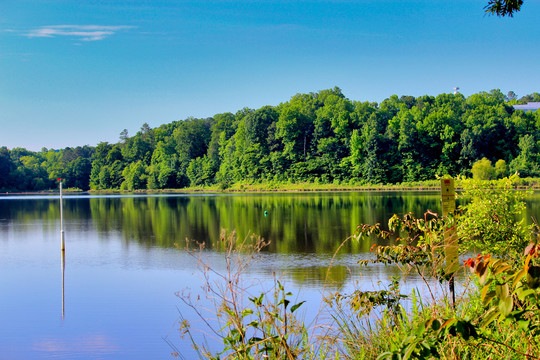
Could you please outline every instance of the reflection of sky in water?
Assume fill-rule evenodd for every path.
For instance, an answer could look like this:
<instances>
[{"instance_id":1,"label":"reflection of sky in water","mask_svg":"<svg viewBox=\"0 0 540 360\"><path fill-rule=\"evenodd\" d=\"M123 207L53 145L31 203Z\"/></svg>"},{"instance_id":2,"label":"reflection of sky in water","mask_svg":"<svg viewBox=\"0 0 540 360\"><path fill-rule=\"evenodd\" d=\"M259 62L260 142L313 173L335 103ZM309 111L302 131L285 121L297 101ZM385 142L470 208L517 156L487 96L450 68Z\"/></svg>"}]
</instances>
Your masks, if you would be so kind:
<instances>
[{"instance_id":1,"label":"reflection of sky in water","mask_svg":"<svg viewBox=\"0 0 540 360\"><path fill-rule=\"evenodd\" d=\"M66 315L61 321L61 276L59 238L54 231L43 230L41 226L26 226L12 232L0 242L0 270L3 274L0 283L1 294L7 294L2 301L0 332L0 352L9 359L35 358L83 359L88 358L115 359L163 357L173 351L163 338L179 346L188 344L179 340L175 320L179 315L177 307L182 311L182 315L202 326L193 313L176 298L175 292L189 288L193 294L200 293L200 275L196 269L196 259L176 249L142 248L135 243L124 243L113 234L108 241L98 241L89 234L69 234L67 238L65 283ZM321 286L326 265L330 263L330 256L261 254L247 274L246 284L253 284L248 291L254 296L273 285L273 275L282 280L287 290L294 292L292 301L308 300L299 315L309 323L320 310ZM328 291L352 291L356 286L356 280L366 291L378 285L387 286L388 269L378 266L359 269L356 263L359 257L345 255L335 260L335 266L346 274L338 284L329 286ZM204 257L219 273L224 271L223 254L205 252ZM323 313L319 319L329 319ZM214 314L206 314L210 320Z\"/></svg>"},{"instance_id":2,"label":"reflection of sky in water","mask_svg":"<svg viewBox=\"0 0 540 360\"><path fill-rule=\"evenodd\" d=\"M174 249L144 249L135 243L129 244L123 243L114 232L107 241L99 241L92 232L66 233L65 320L61 320L61 289L60 240L56 223L43 224L40 220L21 224L10 224L7 232L4 225L0 223L0 292L2 296L0 311L0 351L2 359L48 358L73 359L108 359L161 358L170 353L171 349L162 338L171 331L172 337L176 336L172 327L178 315L177 309L178 301L173 293L186 286L197 286L190 267L194 263L191 258Z\"/></svg>"},{"instance_id":3,"label":"reflection of sky in water","mask_svg":"<svg viewBox=\"0 0 540 360\"><path fill-rule=\"evenodd\" d=\"M181 313L189 320L194 320L193 315L174 294L189 287L193 294L200 292L201 281L194 257L173 247L157 247L147 243L126 239L121 223L108 228L100 227L101 218L74 217L66 220L65 319L61 315L61 275L59 221L51 209L57 204L54 199L39 203L39 211L27 211L27 205L34 209L32 199L24 208L10 207L10 202L0 197L0 320L0 352L2 359L46 358L65 359L112 359L167 358L173 350L166 342L171 341L190 357L188 345L179 340L177 320ZM273 285L274 276L283 282L287 290L293 293L292 301L308 300L299 315L309 323L321 310L320 300L323 292L339 290L348 293L357 288L365 290L389 286L388 275L397 274L394 269L381 266L359 267L357 262L368 254L339 254L334 260L330 274L332 281L322 290L333 254L326 253L293 252L288 254L280 253L262 253L247 273L246 282L254 284L250 289L252 295L256 295ZM219 273L224 270L223 253L204 251L204 257ZM417 287L424 296L427 292L418 278L410 277L404 288L405 293ZM328 315L321 315L320 320L328 319ZM137 215L143 220L145 213Z\"/></svg>"}]
</instances>

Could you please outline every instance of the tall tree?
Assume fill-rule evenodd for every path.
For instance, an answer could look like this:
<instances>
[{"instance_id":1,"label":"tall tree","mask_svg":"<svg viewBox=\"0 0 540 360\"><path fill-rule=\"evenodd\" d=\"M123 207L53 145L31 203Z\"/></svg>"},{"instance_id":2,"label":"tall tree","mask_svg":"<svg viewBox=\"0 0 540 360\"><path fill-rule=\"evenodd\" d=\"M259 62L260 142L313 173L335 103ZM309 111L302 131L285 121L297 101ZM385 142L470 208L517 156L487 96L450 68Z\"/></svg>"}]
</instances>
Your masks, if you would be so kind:
<instances>
[{"instance_id":1,"label":"tall tree","mask_svg":"<svg viewBox=\"0 0 540 360\"><path fill-rule=\"evenodd\" d=\"M16 169L15 165L11 159L9 150L5 146L0 148L0 189L5 190L12 189L14 185L12 177L12 172Z\"/></svg>"},{"instance_id":2,"label":"tall tree","mask_svg":"<svg viewBox=\"0 0 540 360\"><path fill-rule=\"evenodd\" d=\"M211 128L214 120L212 118L202 119L189 118L184 121L178 123L178 127L174 130L173 135L174 139L176 142L176 151L178 155L178 165L177 179L178 185L182 187L189 185L189 180L186 173L186 170L191 160L203 156L207 153L211 137Z\"/></svg>"}]
</instances>

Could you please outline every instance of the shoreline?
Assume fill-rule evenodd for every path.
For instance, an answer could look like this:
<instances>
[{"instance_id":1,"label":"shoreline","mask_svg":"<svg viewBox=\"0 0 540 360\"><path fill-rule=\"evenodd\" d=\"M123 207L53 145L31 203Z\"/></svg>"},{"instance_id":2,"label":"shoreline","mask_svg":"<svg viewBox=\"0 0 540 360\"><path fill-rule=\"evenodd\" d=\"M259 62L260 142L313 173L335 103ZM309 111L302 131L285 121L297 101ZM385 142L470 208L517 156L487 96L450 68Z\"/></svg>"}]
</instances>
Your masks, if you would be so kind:
<instances>
[{"instance_id":1,"label":"shoreline","mask_svg":"<svg viewBox=\"0 0 540 360\"><path fill-rule=\"evenodd\" d=\"M176 194L215 193L229 194L248 193L285 193L322 192L394 192L402 191L433 192L440 192L439 180L427 182L423 184L415 183L416 184L360 185L317 184L309 183L285 184L235 184L227 188L222 188L218 185L177 189L156 189L124 190L114 189L81 191L76 189L68 189L63 191L63 194L70 195L122 194ZM52 195L59 194L58 188L47 190L24 192L1 192L0 196L27 195L25 196L38 195ZM515 190L525 191L527 190L540 191L540 184L536 182L527 182L514 186ZM458 182L455 190L463 190Z\"/></svg>"}]
</instances>

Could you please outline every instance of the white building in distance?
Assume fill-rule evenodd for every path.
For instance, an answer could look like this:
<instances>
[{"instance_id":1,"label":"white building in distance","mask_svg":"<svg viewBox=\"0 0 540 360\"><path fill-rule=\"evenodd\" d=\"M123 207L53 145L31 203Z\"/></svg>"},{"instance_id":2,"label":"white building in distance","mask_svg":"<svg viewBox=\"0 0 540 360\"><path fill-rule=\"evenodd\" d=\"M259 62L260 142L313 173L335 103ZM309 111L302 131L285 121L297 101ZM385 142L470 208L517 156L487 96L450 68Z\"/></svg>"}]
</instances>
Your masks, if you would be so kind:
<instances>
[{"instance_id":1,"label":"white building in distance","mask_svg":"<svg viewBox=\"0 0 540 360\"><path fill-rule=\"evenodd\" d=\"M533 111L533 112L539 109L540 109L540 102L530 102L524 105L513 105L514 109L518 110L529 111Z\"/></svg>"}]
</instances>

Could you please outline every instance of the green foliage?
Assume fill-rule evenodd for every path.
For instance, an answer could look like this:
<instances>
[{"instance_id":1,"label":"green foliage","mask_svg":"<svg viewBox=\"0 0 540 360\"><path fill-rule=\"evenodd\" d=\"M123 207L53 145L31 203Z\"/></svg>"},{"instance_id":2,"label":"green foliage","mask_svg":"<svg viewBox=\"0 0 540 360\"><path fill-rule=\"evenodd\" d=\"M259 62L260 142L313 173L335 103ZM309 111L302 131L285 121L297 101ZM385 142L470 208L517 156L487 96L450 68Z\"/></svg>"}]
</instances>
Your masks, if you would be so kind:
<instances>
[{"instance_id":1,"label":"green foliage","mask_svg":"<svg viewBox=\"0 0 540 360\"><path fill-rule=\"evenodd\" d=\"M132 191L133 190L146 189L146 182L147 178L146 173L146 168L142 162L143 161L137 161L136 163L132 163L125 168L122 173L123 178L125 179L121 186L121 189L126 190Z\"/></svg>"},{"instance_id":2,"label":"green foliage","mask_svg":"<svg viewBox=\"0 0 540 360\"><path fill-rule=\"evenodd\" d=\"M495 170L492 165L491 161L484 157L480 160L474 163L471 171L473 175L473 179L478 180L489 180L493 179L495 174Z\"/></svg>"},{"instance_id":3,"label":"green foliage","mask_svg":"<svg viewBox=\"0 0 540 360\"><path fill-rule=\"evenodd\" d=\"M343 242L340 247L349 240L376 237L390 244L372 247L373 259L360 261L361 265L382 264L386 266L398 265L402 275L391 278L388 289L331 293L325 299L325 304L331 311L333 323L323 325L325 329L335 329L320 337L311 337L305 325L293 316L304 302L291 303L292 294L287 292L279 281L275 283L274 291L249 294L247 304L241 304L246 292L239 275L253 258L253 252L241 252L245 243L220 241L230 255L235 248L243 255L235 261L228 259L226 275L221 277L225 286L209 292L213 299L218 299L216 310L223 322L216 332L223 341L223 349L217 353L212 353L193 342L201 357L211 359L231 358L240 359L311 359L315 358L372 359L531 359L540 357L540 245L533 241L525 248L523 242L539 238L532 227L525 226L514 216L521 213L523 194L511 190L514 179L504 179L497 182L483 183L476 181L465 182L468 201L454 217L442 218L428 210L421 219L408 214L401 216L394 215L389 221L388 230L383 230L379 224L359 226L355 235ZM449 280L448 274L444 274L444 234L447 229L467 225L466 231L484 236L487 251L492 250L501 251L500 256L480 255L465 262L465 267L477 276L478 282L471 285L466 279L461 285L465 291L450 305L447 292L440 296L431 295L431 301L422 298L417 290L402 295L401 286L407 279L403 275L412 270L424 281L430 292L433 284L429 279ZM469 247L477 245L467 237L462 244ZM181 330L190 335L190 324L183 324ZM501 223L511 229L505 233L498 227ZM259 252L260 238L252 248ZM206 273L213 271L207 264L203 268ZM187 304L196 309L196 304L184 299ZM510 241L522 236L522 240ZM505 240L510 244L505 249Z\"/></svg>"},{"instance_id":4,"label":"green foliage","mask_svg":"<svg viewBox=\"0 0 540 360\"><path fill-rule=\"evenodd\" d=\"M14 184L11 184L10 174L15 170L15 165L10 157L9 150L5 147L0 147L0 190L10 189Z\"/></svg>"},{"instance_id":5,"label":"green foliage","mask_svg":"<svg viewBox=\"0 0 540 360\"><path fill-rule=\"evenodd\" d=\"M512 103L537 100L538 93L511 100L499 90L474 94L466 98L460 94L444 94L418 97L393 95L379 104L349 100L338 87L313 93L299 94L276 106L264 106L259 109L244 108L236 113L223 113L204 119L189 118L152 128L147 123L132 137L124 129L117 144L100 143L94 148L86 146L59 150L46 150L36 153L21 149L3 150L0 160L0 190L39 190L55 187L55 178L65 178L69 186L95 190L119 189L125 181L124 169L139 161L147 169L139 175L147 177L138 182L142 189L169 189L217 184L232 185L239 182L257 184L274 181L328 184L392 184L426 181L446 174L466 176L472 173L476 178L489 179L500 178L516 172L523 177L540 177L540 112L513 111ZM494 166L486 163L498 159Z\"/></svg>"},{"instance_id":6,"label":"green foliage","mask_svg":"<svg viewBox=\"0 0 540 360\"><path fill-rule=\"evenodd\" d=\"M122 141L124 141L121 147L122 157L129 163L140 161L147 165L149 164L155 147L155 138L152 130L146 122L142 126L140 131L133 137L127 137L127 132L125 136L121 134Z\"/></svg>"},{"instance_id":7,"label":"green foliage","mask_svg":"<svg viewBox=\"0 0 540 360\"><path fill-rule=\"evenodd\" d=\"M178 157L175 151L175 141L170 137L168 137L158 143L152 156L151 163L147 170L148 172L148 189L156 189L177 188L177 168L179 165Z\"/></svg>"},{"instance_id":8,"label":"green foliage","mask_svg":"<svg viewBox=\"0 0 540 360\"><path fill-rule=\"evenodd\" d=\"M191 186L208 185L213 182L213 178L215 171L215 167L211 159L206 156L202 157L191 160L187 169L186 170L186 174L190 181Z\"/></svg>"},{"instance_id":9,"label":"green foliage","mask_svg":"<svg viewBox=\"0 0 540 360\"><path fill-rule=\"evenodd\" d=\"M500 347L504 347L507 353L513 357L528 358L538 358L540 354L540 296L540 268L538 261L540 246L536 243L530 243L525 249L520 258L508 260L493 258L489 255L479 256L469 259L464 263L478 277L481 288L481 300L486 309L475 325L478 332L484 333L485 339ZM497 341L495 328L508 328L519 338L518 342Z\"/></svg>"},{"instance_id":10,"label":"green foliage","mask_svg":"<svg viewBox=\"0 0 540 360\"><path fill-rule=\"evenodd\" d=\"M395 244L386 246L374 245L371 249L375 256L373 260L363 260L358 263L365 266L371 263L388 265L395 264L405 273L413 271L422 277L444 279L452 274L444 274L443 266L445 259L444 231L454 225L454 218L445 219L430 211L424 214L424 218L415 218L411 212L401 217L396 215L389 219L388 224L389 231L381 230L379 223L373 226L367 225L359 226L355 235L355 239L361 239L365 237L374 235L382 239L395 238Z\"/></svg>"},{"instance_id":11,"label":"green foliage","mask_svg":"<svg viewBox=\"0 0 540 360\"><path fill-rule=\"evenodd\" d=\"M503 17L506 16L513 17L514 13L519 12L523 3L523 0L489 0L489 1L485 8L484 8L486 13Z\"/></svg>"},{"instance_id":12,"label":"green foliage","mask_svg":"<svg viewBox=\"0 0 540 360\"><path fill-rule=\"evenodd\" d=\"M528 192L514 190L514 185L517 178L513 177L493 182L483 182L468 180L461 181L464 191L462 195L467 202L459 207L462 212L457 224L457 231L463 248L481 251L503 257L515 257L526 245L530 240L531 226L527 226L523 214L525 207L524 198Z\"/></svg>"},{"instance_id":13,"label":"green foliage","mask_svg":"<svg viewBox=\"0 0 540 360\"><path fill-rule=\"evenodd\" d=\"M302 338L305 334L304 328L299 326L293 314L305 301L297 303L289 307L291 303L289 299L293 294L286 291L278 280L274 299L267 300L264 292L256 297L249 297L250 305L237 312L234 306L224 303L221 309L227 319L225 326L222 330L225 334L223 338L224 348L216 357L210 357L210 359L218 359L222 356L231 356L237 359L262 359L266 358L279 359L296 359L306 350L301 348Z\"/></svg>"},{"instance_id":14,"label":"green foliage","mask_svg":"<svg viewBox=\"0 0 540 360\"><path fill-rule=\"evenodd\" d=\"M508 170L507 165L505 160L500 159L496 162L494 172L495 172L495 176L498 180L499 179L506 177L507 175Z\"/></svg>"},{"instance_id":15,"label":"green foliage","mask_svg":"<svg viewBox=\"0 0 540 360\"><path fill-rule=\"evenodd\" d=\"M66 186L69 188L77 188L85 191L90 188L91 163L88 158L79 157L69 163L66 167L64 173L61 177L66 179Z\"/></svg>"},{"instance_id":16,"label":"green foliage","mask_svg":"<svg viewBox=\"0 0 540 360\"><path fill-rule=\"evenodd\" d=\"M539 160L538 147L537 143L535 139L532 135L528 134L520 138L518 146L520 150L519 155L511 161L510 166L511 170L518 173L524 177L538 177L540 174L540 165Z\"/></svg>"},{"instance_id":17,"label":"green foliage","mask_svg":"<svg viewBox=\"0 0 540 360\"><path fill-rule=\"evenodd\" d=\"M465 266L478 276L479 289L469 289L453 308L444 299L432 298L432 305L428 306L423 302L418 307L419 299L414 291L409 297L413 304L412 312L406 312L399 304L405 297L396 290L395 279L390 291L354 292L350 297L338 293L328 300L336 312L336 318L345 347L344 357L353 359L430 359L434 358L455 359L481 359L492 358L519 359L538 358L540 334L540 265L538 261L540 246L534 242L525 248L526 241L537 237L532 228L524 225L515 216L521 214L523 194L512 190L512 179L505 179L496 183L471 182L465 186L469 202L456 219L440 220L435 217L420 219L393 216L389 225L390 230L406 233L405 239L416 239L418 246L407 247L400 244L404 240L398 236L396 245L374 246L376 258L361 263L400 264L405 271L407 267L432 267L441 269L443 261L437 261L437 244L443 231L457 221L458 227L467 224L465 233L482 234L484 238L484 251L498 251L505 259L488 255L480 255L465 262ZM372 226L364 225L358 228L358 236L374 236L388 238L392 233L380 229L378 225ZM363 317L372 313L374 308L383 306L385 310L379 318L367 320ZM442 273L439 271L419 271L422 277ZM463 244L469 247L476 245L468 237ZM501 223L508 228L506 232L500 227ZM347 316L350 310L356 317ZM421 248L429 244L436 246Z\"/></svg>"},{"instance_id":18,"label":"green foliage","mask_svg":"<svg viewBox=\"0 0 540 360\"><path fill-rule=\"evenodd\" d=\"M363 317L369 315L377 308L381 307L394 317L394 322L399 322L399 318L402 310L401 303L408 295L401 294L399 285L400 277L395 277L391 279L391 283L388 290L370 291L364 291L356 290L352 293L347 295L337 292L328 296L325 300L329 305L340 310L346 305L352 310L356 321L361 321Z\"/></svg>"},{"instance_id":19,"label":"green foliage","mask_svg":"<svg viewBox=\"0 0 540 360\"><path fill-rule=\"evenodd\" d=\"M221 281L215 281L210 278L216 272L201 258L202 254L193 253L202 265L203 287L206 291L206 297L213 307L219 324L215 326L205 320L210 331L221 340L223 345L221 350L213 352L194 340L190 325L186 320L179 325L182 336L187 336L200 357L212 360L225 359L278 359L289 360L301 358L316 358L306 329L303 323L297 319L296 313L306 301L292 303L293 293L286 291L281 282L276 280L273 291L268 292L264 291L254 295L248 294L244 283L243 274L260 250L267 245L260 237L252 236L241 241L237 239L235 232L229 233L222 231L220 238L225 250L226 270L219 277ZM192 309L204 320L206 316L199 309L198 303L201 298L199 294L196 301L191 295L181 294L180 298L187 307ZM174 355L182 355L180 350Z\"/></svg>"}]
</instances>

